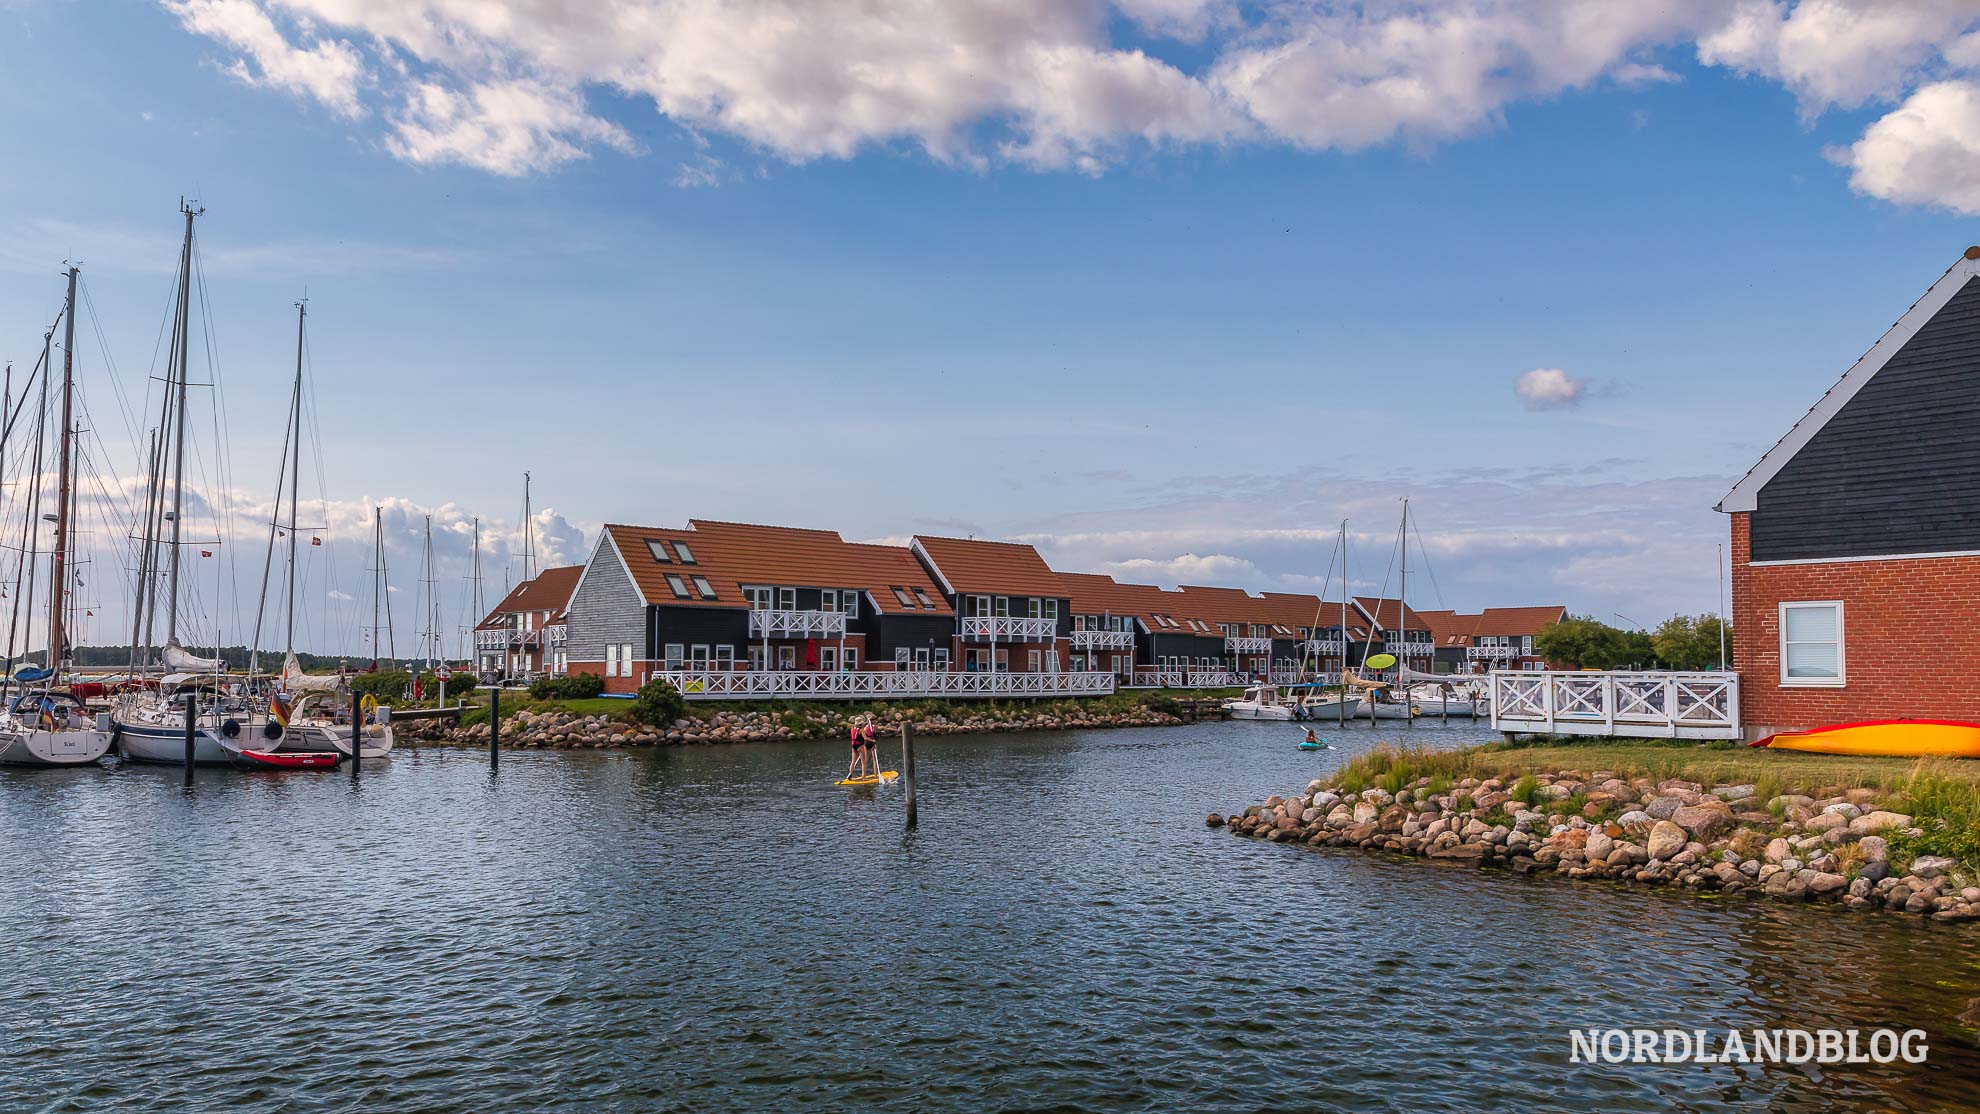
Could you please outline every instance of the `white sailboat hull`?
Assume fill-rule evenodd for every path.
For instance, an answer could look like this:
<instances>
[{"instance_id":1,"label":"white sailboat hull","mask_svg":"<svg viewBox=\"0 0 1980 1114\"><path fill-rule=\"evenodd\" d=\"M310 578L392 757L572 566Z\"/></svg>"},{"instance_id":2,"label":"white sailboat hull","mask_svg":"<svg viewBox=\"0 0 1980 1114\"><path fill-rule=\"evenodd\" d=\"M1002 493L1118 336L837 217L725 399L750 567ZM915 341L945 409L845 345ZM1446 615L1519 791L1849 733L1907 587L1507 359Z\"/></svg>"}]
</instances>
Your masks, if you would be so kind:
<instances>
[{"instance_id":1,"label":"white sailboat hull","mask_svg":"<svg viewBox=\"0 0 1980 1114\"><path fill-rule=\"evenodd\" d=\"M1412 711L1408 705L1398 704L1377 704L1359 703L1350 714L1351 718L1378 720L1387 720L1408 719L1412 717Z\"/></svg>"},{"instance_id":2,"label":"white sailboat hull","mask_svg":"<svg viewBox=\"0 0 1980 1114\"><path fill-rule=\"evenodd\" d=\"M1255 701L1240 701L1227 702L1223 707L1229 718L1247 720L1290 721L1293 717L1292 708L1278 704L1265 704Z\"/></svg>"},{"instance_id":3,"label":"white sailboat hull","mask_svg":"<svg viewBox=\"0 0 1980 1114\"><path fill-rule=\"evenodd\" d=\"M95 763L110 751L110 733L92 728L68 729L52 731L18 725L0 726L0 765L40 767L80 766Z\"/></svg>"},{"instance_id":4,"label":"white sailboat hull","mask_svg":"<svg viewBox=\"0 0 1980 1114\"><path fill-rule=\"evenodd\" d=\"M349 726L325 723L296 723L292 721L289 731L278 751L322 751L335 750L347 756L351 755L351 735ZM365 759L383 758L390 754L395 744L392 728L388 725L369 725L362 729L359 757Z\"/></svg>"},{"instance_id":5,"label":"white sailboat hull","mask_svg":"<svg viewBox=\"0 0 1980 1114\"><path fill-rule=\"evenodd\" d=\"M116 726L117 744L124 757L135 762L177 765L184 763L184 727L173 728L120 722ZM196 730L194 741L194 762L198 765L230 765L239 746L230 743L212 730L203 727Z\"/></svg>"}]
</instances>

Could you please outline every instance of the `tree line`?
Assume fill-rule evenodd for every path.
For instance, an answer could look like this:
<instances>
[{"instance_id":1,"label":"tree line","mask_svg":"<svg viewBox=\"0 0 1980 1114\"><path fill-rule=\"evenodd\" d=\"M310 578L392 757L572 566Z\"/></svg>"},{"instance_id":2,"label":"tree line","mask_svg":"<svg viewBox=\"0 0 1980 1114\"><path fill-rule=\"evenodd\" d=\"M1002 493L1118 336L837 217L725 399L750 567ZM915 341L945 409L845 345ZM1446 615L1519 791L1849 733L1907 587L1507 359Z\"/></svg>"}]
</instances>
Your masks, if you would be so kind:
<instances>
[{"instance_id":1,"label":"tree line","mask_svg":"<svg viewBox=\"0 0 1980 1114\"><path fill-rule=\"evenodd\" d=\"M1731 627L1716 615L1702 614L1670 616L1653 631L1620 629L1587 616L1571 616L1545 627L1534 638L1534 652L1552 662L1571 668L1613 669L1626 668L1697 670L1715 668L1721 663L1721 630L1724 634L1725 665L1731 669Z\"/></svg>"}]
</instances>

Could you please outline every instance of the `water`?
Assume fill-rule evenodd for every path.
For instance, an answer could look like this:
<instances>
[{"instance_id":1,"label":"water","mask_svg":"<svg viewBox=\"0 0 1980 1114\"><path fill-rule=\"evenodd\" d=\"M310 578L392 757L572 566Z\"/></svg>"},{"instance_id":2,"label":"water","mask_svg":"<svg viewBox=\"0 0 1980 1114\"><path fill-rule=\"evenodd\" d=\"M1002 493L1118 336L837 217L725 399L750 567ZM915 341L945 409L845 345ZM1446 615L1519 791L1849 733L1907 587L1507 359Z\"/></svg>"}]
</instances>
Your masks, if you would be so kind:
<instances>
[{"instance_id":1,"label":"water","mask_svg":"<svg viewBox=\"0 0 1980 1114\"><path fill-rule=\"evenodd\" d=\"M904 839L900 791L836 789L846 758L835 743L506 755L496 775L477 751L410 752L347 774L201 772L189 791L175 769L0 773L0 929L8 943L0 1110L223 1105L271 1109L717 1108L1110 1109L1953 1110L1980 1107L1980 936L1894 917L1630 891L1411 860L1259 844L1204 829L1201 817L1303 785L1342 756L1298 751L1289 725L1214 723L1198 727L920 740L921 830ZM1922 1027L1932 1044L1927 1067L1569 1066L1571 1026ZM1353 750L1402 730L1387 724L1322 732ZM1479 734L1433 726L1411 728L1418 741Z\"/></svg>"}]
</instances>

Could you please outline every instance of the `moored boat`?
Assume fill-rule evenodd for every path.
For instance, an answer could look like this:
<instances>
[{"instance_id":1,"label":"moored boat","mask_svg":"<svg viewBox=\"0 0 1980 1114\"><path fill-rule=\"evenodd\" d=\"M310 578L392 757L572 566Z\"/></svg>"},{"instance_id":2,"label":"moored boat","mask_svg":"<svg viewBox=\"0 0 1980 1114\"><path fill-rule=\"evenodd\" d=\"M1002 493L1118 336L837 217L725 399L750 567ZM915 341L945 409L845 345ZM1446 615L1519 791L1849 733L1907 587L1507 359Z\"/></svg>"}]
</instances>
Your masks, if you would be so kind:
<instances>
[{"instance_id":1,"label":"moored boat","mask_svg":"<svg viewBox=\"0 0 1980 1114\"><path fill-rule=\"evenodd\" d=\"M1897 719L1836 724L1798 732L1779 732L1750 744L1754 747L1837 755L1863 756L1980 758L1980 724L1961 721Z\"/></svg>"}]
</instances>

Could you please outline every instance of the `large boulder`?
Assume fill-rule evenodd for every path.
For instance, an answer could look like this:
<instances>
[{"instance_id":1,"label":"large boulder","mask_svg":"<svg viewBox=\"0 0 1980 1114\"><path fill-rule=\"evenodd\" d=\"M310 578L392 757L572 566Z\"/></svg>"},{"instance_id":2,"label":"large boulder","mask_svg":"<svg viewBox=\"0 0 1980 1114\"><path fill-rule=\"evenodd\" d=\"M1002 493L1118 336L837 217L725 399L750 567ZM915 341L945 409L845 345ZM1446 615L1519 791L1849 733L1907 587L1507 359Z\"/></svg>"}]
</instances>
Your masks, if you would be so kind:
<instances>
[{"instance_id":1,"label":"large boulder","mask_svg":"<svg viewBox=\"0 0 1980 1114\"><path fill-rule=\"evenodd\" d=\"M1683 850L1687 842L1686 829L1671 820L1659 820L1652 828L1649 835L1646 848L1649 858L1654 861L1667 859Z\"/></svg>"},{"instance_id":2,"label":"large boulder","mask_svg":"<svg viewBox=\"0 0 1980 1114\"><path fill-rule=\"evenodd\" d=\"M1658 821L1669 821L1686 803L1678 797L1661 796L1649 801L1642 810Z\"/></svg>"},{"instance_id":3,"label":"large boulder","mask_svg":"<svg viewBox=\"0 0 1980 1114\"><path fill-rule=\"evenodd\" d=\"M1729 829L1733 823L1730 811L1723 804L1686 806L1675 811L1670 820L1702 841L1710 841Z\"/></svg>"},{"instance_id":4,"label":"large boulder","mask_svg":"<svg viewBox=\"0 0 1980 1114\"><path fill-rule=\"evenodd\" d=\"M1615 846L1615 840L1604 832L1598 830L1588 835L1585 850L1589 862L1606 861Z\"/></svg>"},{"instance_id":5,"label":"large boulder","mask_svg":"<svg viewBox=\"0 0 1980 1114\"><path fill-rule=\"evenodd\" d=\"M1850 821L1848 827L1859 834L1873 834L1892 829L1903 829L1911 826L1912 818L1908 815L1880 810L1869 812Z\"/></svg>"}]
</instances>

